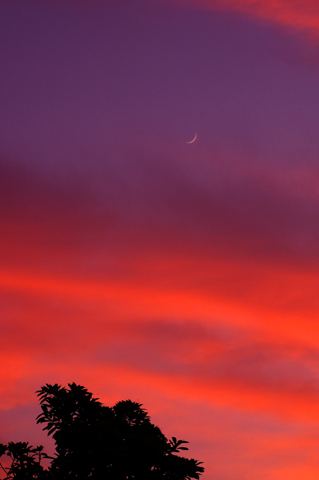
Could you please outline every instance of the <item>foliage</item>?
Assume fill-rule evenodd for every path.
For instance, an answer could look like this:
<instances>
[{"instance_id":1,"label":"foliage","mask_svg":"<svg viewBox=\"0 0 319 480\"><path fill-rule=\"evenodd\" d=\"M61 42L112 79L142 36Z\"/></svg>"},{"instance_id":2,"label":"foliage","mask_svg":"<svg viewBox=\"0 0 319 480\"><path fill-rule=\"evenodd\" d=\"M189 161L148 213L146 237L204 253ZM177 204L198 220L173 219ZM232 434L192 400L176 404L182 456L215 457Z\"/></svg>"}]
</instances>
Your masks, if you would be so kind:
<instances>
[{"instance_id":1,"label":"foliage","mask_svg":"<svg viewBox=\"0 0 319 480\"><path fill-rule=\"evenodd\" d=\"M113 407L103 406L87 389L74 383L65 388L58 385L45 385L37 392L42 412L37 418L37 422L44 425L43 429L54 438L56 452L48 469L44 470L41 465L41 458L48 457L42 452L42 447L32 448L26 443L0 445L0 457L6 453L12 460L11 467L6 469L6 479L25 480L33 479L72 480L161 480L186 480L197 479L204 470L198 461L176 455L181 450L187 450L186 441L173 438L169 441L158 427L151 423L149 416L139 403L129 400L117 402Z\"/></svg>"},{"instance_id":2,"label":"foliage","mask_svg":"<svg viewBox=\"0 0 319 480\"><path fill-rule=\"evenodd\" d=\"M0 463L0 467L5 474L5 480L13 479L20 480L40 479L45 478L45 473L41 463L41 458L52 458L43 452L43 446L33 447L29 446L28 442L10 442L6 445L0 444L0 457L6 455L11 461L11 465L7 468Z\"/></svg>"}]
</instances>

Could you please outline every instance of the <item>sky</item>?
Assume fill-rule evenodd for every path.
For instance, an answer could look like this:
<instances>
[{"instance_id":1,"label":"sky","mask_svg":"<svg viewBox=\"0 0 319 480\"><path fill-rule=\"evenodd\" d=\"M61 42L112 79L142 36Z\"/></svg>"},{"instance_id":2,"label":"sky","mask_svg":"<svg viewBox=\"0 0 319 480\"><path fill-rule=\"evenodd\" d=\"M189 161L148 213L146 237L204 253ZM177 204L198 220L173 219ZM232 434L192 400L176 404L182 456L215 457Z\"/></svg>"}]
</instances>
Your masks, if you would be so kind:
<instances>
[{"instance_id":1,"label":"sky","mask_svg":"<svg viewBox=\"0 0 319 480\"><path fill-rule=\"evenodd\" d=\"M84 0L5 0L0 3L0 286L0 443L23 440L53 448L34 418L40 413L35 391L46 383L81 383L107 406L126 398L141 402L165 435L189 440L189 455L205 463L204 480L313 480L319 478L319 92L319 4L313 0Z\"/></svg>"}]
</instances>

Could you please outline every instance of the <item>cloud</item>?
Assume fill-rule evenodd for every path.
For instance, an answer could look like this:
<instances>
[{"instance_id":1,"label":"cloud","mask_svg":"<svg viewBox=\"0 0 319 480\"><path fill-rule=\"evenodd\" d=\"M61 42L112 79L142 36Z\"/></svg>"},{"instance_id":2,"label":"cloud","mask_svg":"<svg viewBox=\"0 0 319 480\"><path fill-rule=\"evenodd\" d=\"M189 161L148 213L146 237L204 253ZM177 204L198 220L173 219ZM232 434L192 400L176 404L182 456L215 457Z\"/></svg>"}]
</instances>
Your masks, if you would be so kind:
<instances>
[{"instance_id":1,"label":"cloud","mask_svg":"<svg viewBox=\"0 0 319 480\"><path fill-rule=\"evenodd\" d=\"M210 10L218 9L226 11L233 11L242 13L251 17L256 17L263 20L275 22L279 24L297 29L308 30L313 33L317 34L319 26L319 10L317 2L313 0L247 0L201 0L194 2L191 0L177 0L176 3L182 6L193 6Z\"/></svg>"},{"instance_id":2,"label":"cloud","mask_svg":"<svg viewBox=\"0 0 319 480\"><path fill-rule=\"evenodd\" d=\"M314 342L317 327L314 321L319 309L317 290L318 242L317 167L308 162L299 167L261 162L223 159L217 151L199 151L195 164L186 152L182 165L174 150L154 153L146 149L128 153L122 151L102 164L86 161L82 175L70 164L67 180L41 173L39 168L33 171L15 162L2 162L3 179L1 228L2 232L0 258L2 266L0 282L5 291L53 302L67 302L71 305L108 307L114 318L135 317L147 318L155 312L160 318L196 319L208 323L217 319L231 325L245 325L284 337L289 336Z\"/></svg>"},{"instance_id":3,"label":"cloud","mask_svg":"<svg viewBox=\"0 0 319 480\"><path fill-rule=\"evenodd\" d=\"M136 318L136 306L122 307L117 312L112 301L105 305L95 302L70 304L60 299L58 303L38 295L31 301L32 297L14 295L4 303L3 313L6 327L3 331L2 385L6 385L2 393L2 408L11 403L31 401L33 392L25 386L31 385L36 389L39 383L50 381L68 381L74 377L84 384L88 381L97 388L102 378L108 378L115 389L137 391L147 384L149 391L156 392L160 389L169 396L187 398L191 401L204 401L210 404L232 405L244 411L266 411L284 417L309 418L316 419L318 391L318 349L297 340L293 343L279 342L275 334L265 342L262 332L250 327L227 326L221 319L211 317L205 324L200 320L180 319L175 316L161 320L153 306L146 319ZM12 309L15 302L16 312Z\"/></svg>"},{"instance_id":4,"label":"cloud","mask_svg":"<svg viewBox=\"0 0 319 480\"><path fill-rule=\"evenodd\" d=\"M270 159L265 161L234 151L226 159L218 149L199 148L195 159L172 143L156 151L144 145L136 145L128 151L119 148L99 162L90 156L81 163L81 171L70 161L61 175L35 164L33 169L16 160L2 160L1 229L4 234L0 239L2 327L1 410L32 404L35 390L43 383L76 381L85 385L108 403L123 398L135 398L159 410L163 401L196 404L209 413L213 409L235 410L245 422L248 414L267 415L285 424L299 422L302 426L318 422L317 317L319 312L317 262L317 167L308 160L297 167ZM258 432L236 435L229 424L224 434L225 419L219 425L217 435L206 431L203 450L210 459L208 444L222 442L225 463L227 456L227 432L266 465L265 456L273 458L268 478L274 478L279 464L288 466L289 452L314 451L315 440L310 433L305 447L298 443L303 434L297 433L292 442L290 432L277 439L265 436L264 426ZM228 472L231 479L239 471L247 471L243 451L234 441L229 447L237 468ZM209 471L221 469L208 459ZM195 432L198 412L191 421ZM258 448L252 440L258 436Z\"/></svg>"}]
</instances>

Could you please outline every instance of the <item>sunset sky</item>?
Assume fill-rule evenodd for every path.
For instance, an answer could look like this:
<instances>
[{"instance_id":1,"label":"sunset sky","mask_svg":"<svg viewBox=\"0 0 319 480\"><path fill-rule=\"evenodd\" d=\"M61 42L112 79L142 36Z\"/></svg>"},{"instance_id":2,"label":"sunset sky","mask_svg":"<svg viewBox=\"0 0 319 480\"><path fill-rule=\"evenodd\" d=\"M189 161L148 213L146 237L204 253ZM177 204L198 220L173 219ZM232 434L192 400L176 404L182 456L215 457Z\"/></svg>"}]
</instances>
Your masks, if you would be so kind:
<instances>
[{"instance_id":1,"label":"sunset sky","mask_svg":"<svg viewBox=\"0 0 319 480\"><path fill-rule=\"evenodd\" d=\"M319 3L314 0L4 0L0 2L0 373L0 443L23 440L52 447L34 419L40 411L35 392L44 383L81 383L108 405L127 398L142 403L166 436L189 440L190 456L204 462L203 480L319 480Z\"/></svg>"}]
</instances>

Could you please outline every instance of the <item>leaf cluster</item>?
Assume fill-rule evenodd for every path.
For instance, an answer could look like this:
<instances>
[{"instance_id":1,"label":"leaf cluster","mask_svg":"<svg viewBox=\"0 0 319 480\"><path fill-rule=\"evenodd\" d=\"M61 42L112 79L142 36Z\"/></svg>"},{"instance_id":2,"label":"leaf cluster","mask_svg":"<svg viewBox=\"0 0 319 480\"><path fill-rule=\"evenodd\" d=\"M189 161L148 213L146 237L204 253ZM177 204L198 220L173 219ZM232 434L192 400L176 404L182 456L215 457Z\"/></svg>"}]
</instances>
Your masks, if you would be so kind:
<instances>
[{"instance_id":1,"label":"leaf cluster","mask_svg":"<svg viewBox=\"0 0 319 480\"><path fill-rule=\"evenodd\" d=\"M0 459L4 456L10 459L11 463L9 467L5 467L1 462L0 467L5 474L4 480L16 479L17 480L23 480L40 479L45 478L45 472L41 464L41 460L44 458L52 459L47 454L43 452L43 446L31 447L28 442L9 442L8 445L0 444Z\"/></svg>"}]
</instances>

